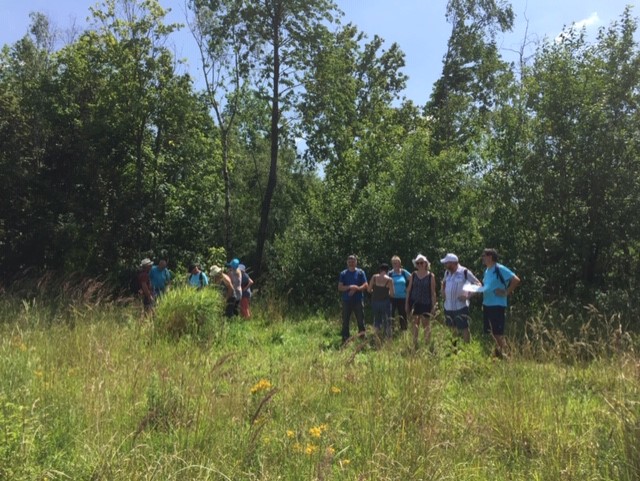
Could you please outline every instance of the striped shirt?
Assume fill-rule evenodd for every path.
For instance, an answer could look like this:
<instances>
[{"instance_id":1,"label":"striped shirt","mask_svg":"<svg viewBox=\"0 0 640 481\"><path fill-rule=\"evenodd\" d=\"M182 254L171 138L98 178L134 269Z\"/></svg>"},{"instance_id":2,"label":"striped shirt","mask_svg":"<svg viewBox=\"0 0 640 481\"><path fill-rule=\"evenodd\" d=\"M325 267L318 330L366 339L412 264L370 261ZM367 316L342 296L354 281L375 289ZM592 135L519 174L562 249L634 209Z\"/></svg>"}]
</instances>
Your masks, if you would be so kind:
<instances>
[{"instance_id":1,"label":"striped shirt","mask_svg":"<svg viewBox=\"0 0 640 481\"><path fill-rule=\"evenodd\" d=\"M444 307L445 311L456 311L469 306L469 302L468 298L464 300L459 299L460 296L467 296L462 287L467 283L478 283L478 280L471 271L460 265L459 265L456 271L452 273L447 269L444 276L445 288L444 294L445 298L444 303ZM467 273L465 280L465 269Z\"/></svg>"}]
</instances>

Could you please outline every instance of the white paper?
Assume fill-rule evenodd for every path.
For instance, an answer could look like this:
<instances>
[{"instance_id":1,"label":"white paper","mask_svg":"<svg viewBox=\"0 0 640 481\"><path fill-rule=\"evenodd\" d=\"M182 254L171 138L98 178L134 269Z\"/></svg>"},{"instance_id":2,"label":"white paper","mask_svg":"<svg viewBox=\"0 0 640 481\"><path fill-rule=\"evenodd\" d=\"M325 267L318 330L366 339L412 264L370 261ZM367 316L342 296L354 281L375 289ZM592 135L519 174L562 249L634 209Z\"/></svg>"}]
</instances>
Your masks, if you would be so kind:
<instances>
[{"instance_id":1,"label":"white paper","mask_svg":"<svg viewBox=\"0 0 640 481\"><path fill-rule=\"evenodd\" d=\"M484 286L480 286L475 284L468 283L463 286L463 291L473 293L480 293L484 291Z\"/></svg>"}]
</instances>

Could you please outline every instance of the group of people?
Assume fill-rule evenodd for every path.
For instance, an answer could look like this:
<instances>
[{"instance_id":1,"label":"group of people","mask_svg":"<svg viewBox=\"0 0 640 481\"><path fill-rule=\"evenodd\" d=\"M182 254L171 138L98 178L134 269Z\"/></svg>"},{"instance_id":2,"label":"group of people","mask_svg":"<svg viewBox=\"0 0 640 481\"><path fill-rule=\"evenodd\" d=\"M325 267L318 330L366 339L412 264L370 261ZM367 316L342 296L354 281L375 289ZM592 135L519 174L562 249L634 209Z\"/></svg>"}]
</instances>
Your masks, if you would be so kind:
<instances>
[{"instance_id":1,"label":"group of people","mask_svg":"<svg viewBox=\"0 0 640 481\"><path fill-rule=\"evenodd\" d=\"M202 289L209 286L211 277L211 283L219 287L225 299L225 306L224 313L227 318L240 315L244 318L251 318L250 300L252 295L251 287L254 282L246 271L246 267L235 258L225 264L226 270L216 265L211 266L208 277L201 269L200 265L196 263L189 265L186 281L187 285L196 289ZM172 281L173 275L167 267L168 263L167 259L160 259L156 266L150 258L145 258L140 263L137 279L138 290L142 298L143 304L146 312L152 311L156 301L164 295Z\"/></svg>"},{"instance_id":2,"label":"group of people","mask_svg":"<svg viewBox=\"0 0 640 481\"><path fill-rule=\"evenodd\" d=\"M365 329L364 316L364 292L370 293L374 327L383 337L392 337L392 320L398 318L401 330L407 330L410 321L415 346L419 341L420 327L424 332L424 343L429 344L431 332L431 321L436 314L437 300L437 283L429 261L424 255L419 254L412 261L415 269L411 273L404 269L398 255L391 258L391 269L387 263L381 263L369 283L365 272L357 267L357 255L350 255L347 259L347 268L339 274L338 291L342 293L342 339L345 343L350 337L350 321L353 313L356 318L359 336L364 336ZM485 248L482 253L482 261L485 267L482 282L467 268L461 265L457 256L451 252L440 260L445 269L439 292L443 298L445 323L466 342L470 342L469 319L470 296L483 294L483 311L484 331L492 335L496 343L496 354L503 357L506 353L506 342L504 336L507 299L522 281L508 268L498 262L498 252L492 248Z\"/></svg>"}]
</instances>

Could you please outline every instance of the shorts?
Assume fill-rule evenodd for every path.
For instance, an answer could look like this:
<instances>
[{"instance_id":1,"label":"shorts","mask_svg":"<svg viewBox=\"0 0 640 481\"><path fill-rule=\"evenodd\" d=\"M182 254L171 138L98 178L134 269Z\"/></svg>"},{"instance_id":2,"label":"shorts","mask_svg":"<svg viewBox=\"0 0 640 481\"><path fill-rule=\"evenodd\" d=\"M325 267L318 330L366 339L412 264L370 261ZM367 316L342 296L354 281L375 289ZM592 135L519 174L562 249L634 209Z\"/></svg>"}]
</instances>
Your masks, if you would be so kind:
<instances>
[{"instance_id":1,"label":"shorts","mask_svg":"<svg viewBox=\"0 0 640 481\"><path fill-rule=\"evenodd\" d=\"M451 327L455 327L460 330L468 329L469 325L469 310L468 306L458 310L451 311L445 310L445 321L447 326Z\"/></svg>"},{"instance_id":2,"label":"shorts","mask_svg":"<svg viewBox=\"0 0 640 481\"><path fill-rule=\"evenodd\" d=\"M485 328L490 328L490 332L494 335L500 336L504 335L505 325L505 314L506 308L503 306L489 306L483 305L483 316Z\"/></svg>"},{"instance_id":3,"label":"shorts","mask_svg":"<svg viewBox=\"0 0 640 481\"><path fill-rule=\"evenodd\" d=\"M410 311L411 309L413 315L420 315L424 316L426 315L431 316L432 306L431 304L417 303L417 302L410 305Z\"/></svg>"}]
</instances>

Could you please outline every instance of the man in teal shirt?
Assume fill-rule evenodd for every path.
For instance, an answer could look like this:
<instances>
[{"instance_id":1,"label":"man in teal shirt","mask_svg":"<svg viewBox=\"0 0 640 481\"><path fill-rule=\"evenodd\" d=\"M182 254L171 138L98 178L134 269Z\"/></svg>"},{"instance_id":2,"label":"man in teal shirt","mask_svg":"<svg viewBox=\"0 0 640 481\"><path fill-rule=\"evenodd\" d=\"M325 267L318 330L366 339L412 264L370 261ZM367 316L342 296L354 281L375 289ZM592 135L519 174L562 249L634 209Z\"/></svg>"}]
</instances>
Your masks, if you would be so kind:
<instances>
[{"instance_id":1,"label":"man in teal shirt","mask_svg":"<svg viewBox=\"0 0 640 481\"><path fill-rule=\"evenodd\" d=\"M486 268L484 273L483 284L483 315L485 332L491 332L496 342L496 355L503 357L506 353L506 341L504 337L505 321L505 312L508 304L507 299L519 285L521 281L510 269L498 263L498 255L496 250L491 248L487 248L483 250L482 261Z\"/></svg>"}]
</instances>

